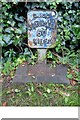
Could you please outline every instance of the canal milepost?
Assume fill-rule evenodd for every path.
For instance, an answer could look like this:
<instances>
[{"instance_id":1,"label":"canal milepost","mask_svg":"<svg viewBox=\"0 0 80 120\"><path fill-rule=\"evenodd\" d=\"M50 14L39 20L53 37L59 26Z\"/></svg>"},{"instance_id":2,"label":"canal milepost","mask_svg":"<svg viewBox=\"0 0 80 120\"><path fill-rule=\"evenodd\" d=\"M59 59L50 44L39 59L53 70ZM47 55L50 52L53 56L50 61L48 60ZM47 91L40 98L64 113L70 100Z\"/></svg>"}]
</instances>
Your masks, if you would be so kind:
<instances>
[{"instance_id":1,"label":"canal milepost","mask_svg":"<svg viewBox=\"0 0 80 120\"><path fill-rule=\"evenodd\" d=\"M52 47L56 41L57 29L57 12L53 10L52 11L38 10L30 10L32 11L28 11L27 16L28 32L28 46L31 48L37 48L38 54L38 62L34 65L30 65L24 64L19 66L17 70L14 78L13 81L17 83L21 82L21 83L33 81L31 82L40 82L38 83L45 82L49 82L60 83L69 84L69 80L66 77L67 71L67 67L64 65L57 65L56 68L49 68L51 67L47 65L46 60L46 52L48 48L52 48Z\"/></svg>"}]
</instances>

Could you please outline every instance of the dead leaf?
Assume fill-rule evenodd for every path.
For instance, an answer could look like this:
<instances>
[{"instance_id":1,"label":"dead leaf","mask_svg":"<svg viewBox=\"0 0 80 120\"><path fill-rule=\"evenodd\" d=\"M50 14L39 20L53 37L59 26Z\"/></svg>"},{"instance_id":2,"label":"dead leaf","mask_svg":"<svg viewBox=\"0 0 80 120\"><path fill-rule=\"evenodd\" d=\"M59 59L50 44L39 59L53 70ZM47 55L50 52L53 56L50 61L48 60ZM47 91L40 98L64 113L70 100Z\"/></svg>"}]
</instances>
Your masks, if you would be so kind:
<instances>
[{"instance_id":1,"label":"dead leaf","mask_svg":"<svg viewBox=\"0 0 80 120\"><path fill-rule=\"evenodd\" d=\"M70 80L70 83L72 86L76 85L76 81L74 80Z\"/></svg>"},{"instance_id":2,"label":"dead leaf","mask_svg":"<svg viewBox=\"0 0 80 120\"><path fill-rule=\"evenodd\" d=\"M7 106L7 102L3 102L2 106Z\"/></svg>"},{"instance_id":3,"label":"dead leaf","mask_svg":"<svg viewBox=\"0 0 80 120\"><path fill-rule=\"evenodd\" d=\"M36 92L40 95L42 95L42 92L37 89Z\"/></svg>"},{"instance_id":4,"label":"dead leaf","mask_svg":"<svg viewBox=\"0 0 80 120\"><path fill-rule=\"evenodd\" d=\"M28 74L29 76L33 76L33 74L29 73Z\"/></svg>"}]
</instances>

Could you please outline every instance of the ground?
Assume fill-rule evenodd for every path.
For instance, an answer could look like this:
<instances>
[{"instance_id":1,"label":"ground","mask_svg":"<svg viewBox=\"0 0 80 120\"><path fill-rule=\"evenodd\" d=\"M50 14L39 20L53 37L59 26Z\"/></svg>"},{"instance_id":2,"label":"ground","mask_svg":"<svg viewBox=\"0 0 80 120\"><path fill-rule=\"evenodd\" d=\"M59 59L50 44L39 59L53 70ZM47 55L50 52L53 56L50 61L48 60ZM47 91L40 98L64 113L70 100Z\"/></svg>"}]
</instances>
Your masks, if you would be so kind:
<instances>
[{"instance_id":1,"label":"ground","mask_svg":"<svg viewBox=\"0 0 80 120\"><path fill-rule=\"evenodd\" d=\"M5 106L79 106L80 104L80 97L79 99L80 94L80 90L79 90L77 85L75 86L59 84L47 83L33 83L33 82L22 84L23 83L13 84L13 83L9 78L8 76L6 79L7 80L3 82L2 97L2 105Z\"/></svg>"},{"instance_id":2,"label":"ground","mask_svg":"<svg viewBox=\"0 0 80 120\"><path fill-rule=\"evenodd\" d=\"M52 82L46 82L42 83L30 82L25 83L19 82L18 83L13 81L13 77L12 79L10 75L3 75L2 78L3 76L3 81L1 81L0 82L2 82L2 100L0 104L2 106L79 106L80 104L80 91L79 84L75 84L75 83L70 81L71 84L55 84ZM17 70L14 70L14 74L15 72ZM23 62L22 65L19 66L23 66ZM12 71L11 72L12 74Z\"/></svg>"}]
</instances>

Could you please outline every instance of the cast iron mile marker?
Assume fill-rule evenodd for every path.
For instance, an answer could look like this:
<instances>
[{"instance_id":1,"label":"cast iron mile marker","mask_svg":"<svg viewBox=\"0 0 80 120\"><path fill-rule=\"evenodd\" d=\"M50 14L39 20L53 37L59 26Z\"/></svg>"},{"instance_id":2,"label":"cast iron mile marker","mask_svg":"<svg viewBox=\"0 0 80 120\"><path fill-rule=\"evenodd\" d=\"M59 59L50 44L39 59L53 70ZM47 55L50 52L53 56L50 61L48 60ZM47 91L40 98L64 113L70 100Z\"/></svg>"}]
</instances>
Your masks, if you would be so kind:
<instances>
[{"instance_id":1,"label":"cast iron mile marker","mask_svg":"<svg viewBox=\"0 0 80 120\"><path fill-rule=\"evenodd\" d=\"M45 82L49 82L60 83L69 84L69 80L66 78L67 68L66 66L61 65L57 65L57 67L53 69L54 68L51 68L47 65L45 55L46 57L46 52L48 48L52 48L53 45L56 39L57 27L57 15L56 11L52 11L36 10L32 10L27 13L28 30L28 44L30 48L37 48L38 52L38 63L37 63L34 65L28 65L24 63L24 64L19 66L17 70L13 81L17 83L21 82L21 83L33 81L31 82L40 82L38 83Z\"/></svg>"},{"instance_id":2,"label":"cast iron mile marker","mask_svg":"<svg viewBox=\"0 0 80 120\"><path fill-rule=\"evenodd\" d=\"M30 11L29 11L27 15L28 27L28 43L29 47L33 48L37 48L39 54L38 57L38 62L42 61L44 57L46 54L46 49L48 48L53 44L54 44L56 38L56 34L57 28L56 29L57 23L57 15L55 11L50 11L36 10L32 10Z\"/></svg>"}]
</instances>

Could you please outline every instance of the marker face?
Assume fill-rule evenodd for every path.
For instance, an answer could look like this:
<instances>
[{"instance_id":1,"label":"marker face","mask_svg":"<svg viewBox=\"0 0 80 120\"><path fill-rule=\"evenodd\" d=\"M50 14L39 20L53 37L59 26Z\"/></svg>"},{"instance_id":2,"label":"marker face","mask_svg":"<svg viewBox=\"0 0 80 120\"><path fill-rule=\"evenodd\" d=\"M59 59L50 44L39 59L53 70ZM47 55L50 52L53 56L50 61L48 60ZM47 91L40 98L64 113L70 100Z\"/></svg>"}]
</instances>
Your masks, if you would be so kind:
<instances>
[{"instance_id":1,"label":"marker face","mask_svg":"<svg viewBox=\"0 0 80 120\"><path fill-rule=\"evenodd\" d=\"M28 29L28 43L29 47L34 48L49 48L55 41L56 37L56 33L57 29L56 28L57 24L57 20L56 13L55 11L44 11L40 10L36 11L37 10L32 10L30 11L29 11L27 15Z\"/></svg>"}]
</instances>

